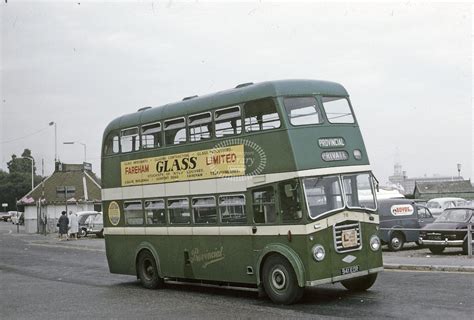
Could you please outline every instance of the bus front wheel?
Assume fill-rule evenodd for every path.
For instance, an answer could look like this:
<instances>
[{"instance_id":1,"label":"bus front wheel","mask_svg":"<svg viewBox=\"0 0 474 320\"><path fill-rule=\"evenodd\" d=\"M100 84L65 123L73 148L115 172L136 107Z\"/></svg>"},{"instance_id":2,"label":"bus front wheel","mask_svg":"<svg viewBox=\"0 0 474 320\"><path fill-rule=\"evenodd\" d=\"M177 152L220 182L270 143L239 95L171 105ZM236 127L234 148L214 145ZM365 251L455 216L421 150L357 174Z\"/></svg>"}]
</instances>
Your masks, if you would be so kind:
<instances>
[{"instance_id":1,"label":"bus front wheel","mask_svg":"<svg viewBox=\"0 0 474 320\"><path fill-rule=\"evenodd\" d=\"M138 276L143 287L150 289L155 289L163 285L163 279L159 277L158 271L157 267L156 262L152 254L148 251L144 251L139 255L137 264L138 272Z\"/></svg>"},{"instance_id":2,"label":"bus front wheel","mask_svg":"<svg viewBox=\"0 0 474 320\"><path fill-rule=\"evenodd\" d=\"M341 281L341 284L347 289L351 291L364 291L369 289L375 282L377 278L377 273L373 273L375 274L370 274L366 276Z\"/></svg>"},{"instance_id":3,"label":"bus front wheel","mask_svg":"<svg viewBox=\"0 0 474 320\"><path fill-rule=\"evenodd\" d=\"M294 270L288 260L278 255L272 255L267 258L263 266L262 275L263 273L263 286L268 296L274 303L281 304L291 304L296 302L303 296L304 288L298 286L297 278Z\"/></svg>"}]
</instances>

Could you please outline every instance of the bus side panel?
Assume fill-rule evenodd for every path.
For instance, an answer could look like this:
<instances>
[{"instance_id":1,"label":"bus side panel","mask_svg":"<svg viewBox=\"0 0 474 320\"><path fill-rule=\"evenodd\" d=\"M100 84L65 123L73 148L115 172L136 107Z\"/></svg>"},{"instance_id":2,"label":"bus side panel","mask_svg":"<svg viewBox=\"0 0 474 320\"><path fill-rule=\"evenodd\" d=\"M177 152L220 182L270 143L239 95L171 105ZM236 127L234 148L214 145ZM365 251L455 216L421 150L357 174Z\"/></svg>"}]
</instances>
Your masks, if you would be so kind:
<instances>
[{"instance_id":1,"label":"bus side panel","mask_svg":"<svg viewBox=\"0 0 474 320\"><path fill-rule=\"evenodd\" d=\"M133 275L136 275L135 261L135 257L136 249L140 243L144 238L139 236L121 235L105 235L106 254L107 258L110 272L113 273Z\"/></svg>"},{"instance_id":2,"label":"bus side panel","mask_svg":"<svg viewBox=\"0 0 474 320\"><path fill-rule=\"evenodd\" d=\"M254 284L256 283L256 273L252 250L252 239L250 235L242 236L237 236L228 235L224 236L221 236L222 241L222 245L224 249L225 259L223 262L223 266L219 273L219 279L225 279L230 282ZM247 267L252 267L252 272L247 273Z\"/></svg>"}]
</instances>

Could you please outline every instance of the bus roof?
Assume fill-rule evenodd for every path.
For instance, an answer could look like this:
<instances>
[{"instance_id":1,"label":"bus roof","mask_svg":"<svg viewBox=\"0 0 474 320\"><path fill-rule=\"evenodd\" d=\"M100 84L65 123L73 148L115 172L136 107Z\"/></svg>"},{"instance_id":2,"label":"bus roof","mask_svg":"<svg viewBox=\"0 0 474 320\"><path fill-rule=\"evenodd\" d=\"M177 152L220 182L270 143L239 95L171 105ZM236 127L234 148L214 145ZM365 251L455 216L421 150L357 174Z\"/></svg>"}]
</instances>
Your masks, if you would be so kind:
<instances>
[{"instance_id":1,"label":"bus roof","mask_svg":"<svg viewBox=\"0 0 474 320\"><path fill-rule=\"evenodd\" d=\"M112 130L136 126L141 123L148 123L156 121L175 118L190 114L194 114L206 111L210 109L230 106L244 102L258 99L266 97L272 97L288 95L321 94L331 96L349 96L343 85L333 82L317 80L277 80L258 83L251 83L239 85L235 88L201 96L192 96L182 101L172 103L152 108L144 108L135 113L124 115L113 120L107 127L104 132L104 136Z\"/></svg>"}]
</instances>

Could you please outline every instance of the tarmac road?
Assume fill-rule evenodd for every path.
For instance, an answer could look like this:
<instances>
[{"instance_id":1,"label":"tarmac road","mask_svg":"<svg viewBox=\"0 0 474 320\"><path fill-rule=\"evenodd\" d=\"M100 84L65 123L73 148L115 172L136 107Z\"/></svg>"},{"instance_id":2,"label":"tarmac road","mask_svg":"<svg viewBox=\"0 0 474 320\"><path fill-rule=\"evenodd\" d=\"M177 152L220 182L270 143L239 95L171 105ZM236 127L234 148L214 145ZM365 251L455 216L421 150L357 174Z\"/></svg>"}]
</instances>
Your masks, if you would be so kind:
<instances>
[{"instance_id":1,"label":"tarmac road","mask_svg":"<svg viewBox=\"0 0 474 320\"><path fill-rule=\"evenodd\" d=\"M109 274L103 248L103 240L94 238L75 241L62 241L38 235L16 234L10 225L0 222L0 319L61 319L65 318L120 319L235 319L340 318L361 318L470 319L474 313L472 294L474 287L474 273L390 271L383 272L372 289L367 292L354 294L347 291L339 284L306 289L304 297L300 303L290 306L276 306L266 298L258 298L256 293L247 291L168 284L164 290L147 290L142 288L134 277Z\"/></svg>"}]
</instances>

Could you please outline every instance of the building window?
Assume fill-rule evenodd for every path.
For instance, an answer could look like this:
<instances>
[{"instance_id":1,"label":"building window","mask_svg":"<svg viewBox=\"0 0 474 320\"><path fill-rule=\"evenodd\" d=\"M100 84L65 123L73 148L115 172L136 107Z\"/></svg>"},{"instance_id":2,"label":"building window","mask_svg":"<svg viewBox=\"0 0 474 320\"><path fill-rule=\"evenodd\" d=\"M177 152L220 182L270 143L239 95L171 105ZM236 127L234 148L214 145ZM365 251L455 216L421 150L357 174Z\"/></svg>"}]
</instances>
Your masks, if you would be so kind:
<instances>
[{"instance_id":1,"label":"building window","mask_svg":"<svg viewBox=\"0 0 474 320\"><path fill-rule=\"evenodd\" d=\"M185 143L187 139L186 134L186 127L184 118L180 118L178 119L169 120L164 122L165 140L165 145L173 145Z\"/></svg>"},{"instance_id":2,"label":"building window","mask_svg":"<svg viewBox=\"0 0 474 320\"><path fill-rule=\"evenodd\" d=\"M66 199L70 199L71 197L75 197L76 193L76 189L75 186L58 186L56 189L56 193L58 198Z\"/></svg>"},{"instance_id":3,"label":"building window","mask_svg":"<svg viewBox=\"0 0 474 320\"><path fill-rule=\"evenodd\" d=\"M162 224L166 224L165 205L164 200L156 199L152 200L149 200L145 201L145 208L146 220L148 225Z\"/></svg>"},{"instance_id":4,"label":"building window","mask_svg":"<svg viewBox=\"0 0 474 320\"><path fill-rule=\"evenodd\" d=\"M161 124L159 123L155 123L151 124L142 126L141 131L142 141L142 145L144 149L148 149L157 148L161 146L162 145L161 136Z\"/></svg>"},{"instance_id":5,"label":"building window","mask_svg":"<svg viewBox=\"0 0 474 320\"><path fill-rule=\"evenodd\" d=\"M245 199L244 195L224 195L219 197L219 211L222 223L227 223L231 224L233 223L237 224L246 223L247 219L245 209Z\"/></svg>"},{"instance_id":6,"label":"building window","mask_svg":"<svg viewBox=\"0 0 474 320\"><path fill-rule=\"evenodd\" d=\"M189 207L189 200L186 198L180 198L178 199L169 199L167 202L168 211L169 215L170 223L175 224L191 224L191 217Z\"/></svg>"},{"instance_id":7,"label":"building window","mask_svg":"<svg viewBox=\"0 0 474 320\"><path fill-rule=\"evenodd\" d=\"M188 121L189 119L189 133L190 141L193 142L211 138L212 134L211 135L212 129L212 123L211 112L201 114L189 116Z\"/></svg>"},{"instance_id":8,"label":"building window","mask_svg":"<svg viewBox=\"0 0 474 320\"><path fill-rule=\"evenodd\" d=\"M141 201L127 201L129 202L124 202L124 213L125 221L126 225L143 225L144 221L143 214L143 210Z\"/></svg>"},{"instance_id":9,"label":"building window","mask_svg":"<svg viewBox=\"0 0 474 320\"><path fill-rule=\"evenodd\" d=\"M241 111L239 106L229 107L230 108L220 109L215 111L215 134L217 138L222 137L240 134L242 129Z\"/></svg>"},{"instance_id":10,"label":"building window","mask_svg":"<svg viewBox=\"0 0 474 320\"><path fill-rule=\"evenodd\" d=\"M138 131L138 128L129 128L131 129L126 129L121 131L121 142L120 140L121 147L121 151L124 152L138 151L140 147Z\"/></svg>"},{"instance_id":11,"label":"building window","mask_svg":"<svg viewBox=\"0 0 474 320\"><path fill-rule=\"evenodd\" d=\"M244 105L245 125L245 131L248 132L267 130L278 128L280 127L280 121L276 106L272 98L266 98L248 102Z\"/></svg>"}]
</instances>

